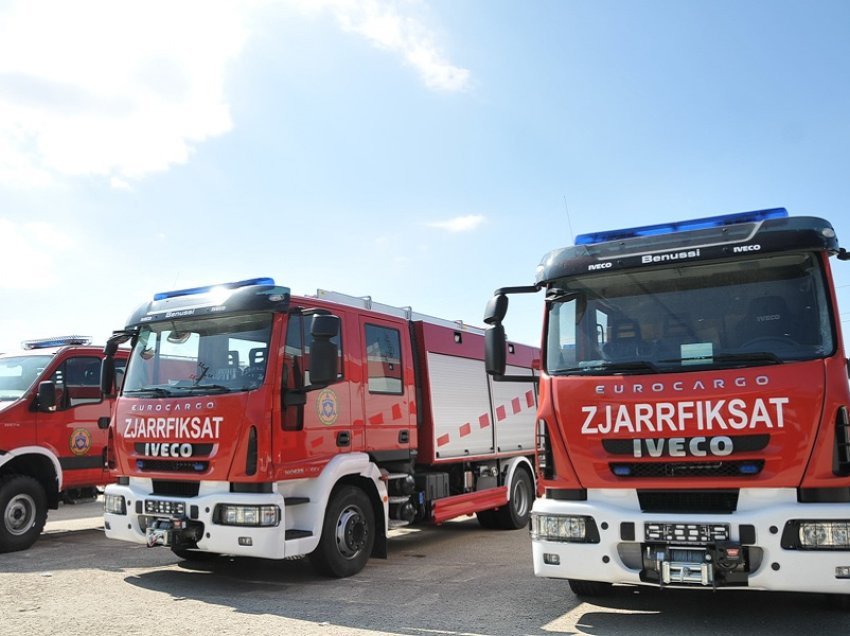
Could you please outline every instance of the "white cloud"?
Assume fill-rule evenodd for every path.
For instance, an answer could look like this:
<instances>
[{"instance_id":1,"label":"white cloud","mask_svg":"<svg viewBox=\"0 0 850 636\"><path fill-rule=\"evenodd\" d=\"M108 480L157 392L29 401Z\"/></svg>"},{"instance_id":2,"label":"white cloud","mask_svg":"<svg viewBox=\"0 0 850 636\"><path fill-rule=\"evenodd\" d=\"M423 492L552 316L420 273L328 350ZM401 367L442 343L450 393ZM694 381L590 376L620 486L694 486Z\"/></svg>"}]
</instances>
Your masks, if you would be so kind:
<instances>
[{"instance_id":1,"label":"white cloud","mask_svg":"<svg viewBox=\"0 0 850 636\"><path fill-rule=\"evenodd\" d=\"M118 188L127 187L126 182L186 161L196 143L228 131L232 125L223 87L227 65L238 53L248 34L243 26L243 4L203 0L129 2L117 0L81 0L73 3L47 0L24 0L5 4L0 13L0 181L38 187L61 175L101 175Z\"/></svg>"},{"instance_id":2,"label":"white cloud","mask_svg":"<svg viewBox=\"0 0 850 636\"><path fill-rule=\"evenodd\" d=\"M485 222L486 218L482 215L465 215L442 221L437 221L426 223L428 227L445 230L454 233L470 231L475 229Z\"/></svg>"},{"instance_id":3,"label":"white cloud","mask_svg":"<svg viewBox=\"0 0 850 636\"><path fill-rule=\"evenodd\" d=\"M74 247L74 240L65 231L50 224L38 222L19 224L0 218L0 239L2 243L2 259L0 259L0 289L13 290L45 289L53 287L58 281L57 265L58 255Z\"/></svg>"},{"instance_id":4,"label":"white cloud","mask_svg":"<svg viewBox=\"0 0 850 636\"><path fill-rule=\"evenodd\" d=\"M452 64L445 56L435 41L435 35L424 23L408 12L418 3L407 1L389 0L284 0L306 12L315 13L324 9L331 13L344 31L355 33L364 37L378 47L400 54L407 64L414 68L428 87L434 90L451 92L467 89L470 83L470 71Z\"/></svg>"},{"instance_id":5,"label":"white cloud","mask_svg":"<svg viewBox=\"0 0 850 636\"><path fill-rule=\"evenodd\" d=\"M126 0L11 0L0 4L0 182L22 187L41 187L60 177L98 176L117 189L132 189L135 180L186 162L200 142L230 131L233 126L225 87L226 73L250 36L248 25L256 10L279 3L315 16L328 11L343 31L357 34L377 46L398 55L417 71L428 88L444 91L460 91L469 85L469 71L451 64L435 42L435 33L413 14L419 3L412 0L150 0L141 3Z\"/></svg>"}]
</instances>

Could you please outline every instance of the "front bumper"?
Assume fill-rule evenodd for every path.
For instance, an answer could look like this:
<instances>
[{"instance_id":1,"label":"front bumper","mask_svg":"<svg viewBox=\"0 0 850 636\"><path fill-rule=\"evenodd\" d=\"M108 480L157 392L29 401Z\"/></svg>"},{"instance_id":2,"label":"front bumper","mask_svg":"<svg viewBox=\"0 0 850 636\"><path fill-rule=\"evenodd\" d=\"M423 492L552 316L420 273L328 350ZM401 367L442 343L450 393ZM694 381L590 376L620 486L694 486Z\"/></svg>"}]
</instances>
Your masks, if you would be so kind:
<instances>
[{"instance_id":1,"label":"front bumper","mask_svg":"<svg viewBox=\"0 0 850 636\"><path fill-rule=\"evenodd\" d=\"M126 504L126 515L104 512L105 533L108 538L149 545L166 545L174 547L190 547L213 553L280 559L287 557L285 541L284 497L278 493L230 493L228 483L203 484L198 496L188 497L151 494L150 480L131 480L129 485L111 484L105 488L105 496L122 496ZM223 525L215 519L216 506L221 504L252 506L278 506L280 510L279 524L271 526L241 526ZM162 513L154 511L145 504L154 500Z\"/></svg>"},{"instance_id":2,"label":"front bumper","mask_svg":"<svg viewBox=\"0 0 850 636\"><path fill-rule=\"evenodd\" d=\"M743 589L850 594L850 579L837 577L836 568L850 567L850 550L832 550L790 549L782 547L783 528L790 520L832 520L850 518L850 507L846 504L799 504L794 489L741 489L736 511L730 514L710 513L645 513L641 511L635 490L587 490L587 501L536 500L532 514L582 516L591 519L598 533L589 543L556 541L532 538L532 551L535 576L594 581L624 584L711 589ZM691 528L695 526L713 529L723 525L728 528L727 536L680 541L669 536L659 538L658 527ZM728 555L735 555L739 561L717 563Z\"/></svg>"}]
</instances>

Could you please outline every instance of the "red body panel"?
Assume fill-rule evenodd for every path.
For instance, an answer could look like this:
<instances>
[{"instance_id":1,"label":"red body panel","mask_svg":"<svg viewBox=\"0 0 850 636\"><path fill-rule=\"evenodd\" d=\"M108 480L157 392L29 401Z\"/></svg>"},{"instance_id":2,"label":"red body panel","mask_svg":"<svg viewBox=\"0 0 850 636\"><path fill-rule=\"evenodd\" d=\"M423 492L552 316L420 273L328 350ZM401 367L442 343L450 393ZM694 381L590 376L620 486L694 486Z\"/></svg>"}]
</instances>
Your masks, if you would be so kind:
<instances>
[{"instance_id":1,"label":"red body panel","mask_svg":"<svg viewBox=\"0 0 850 636\"><path fill-rule=\"evenodd\" d=\"M793 487L800 485L821 415L825 372L822 360L756 368L641 376L552 379L557 394L554 403L557 420L561 422L566 445L581 485L586 488L621 487L662 488L721 488L734 486ZM624 462L639 464L693 462L709 462L722 459L742 462L764 460L764 466L758 473L708 477L691 476L639 477L614 475L611 465ZM603 441L626 440L616 451L604 449Z\"/></svg>"}]
</instances>

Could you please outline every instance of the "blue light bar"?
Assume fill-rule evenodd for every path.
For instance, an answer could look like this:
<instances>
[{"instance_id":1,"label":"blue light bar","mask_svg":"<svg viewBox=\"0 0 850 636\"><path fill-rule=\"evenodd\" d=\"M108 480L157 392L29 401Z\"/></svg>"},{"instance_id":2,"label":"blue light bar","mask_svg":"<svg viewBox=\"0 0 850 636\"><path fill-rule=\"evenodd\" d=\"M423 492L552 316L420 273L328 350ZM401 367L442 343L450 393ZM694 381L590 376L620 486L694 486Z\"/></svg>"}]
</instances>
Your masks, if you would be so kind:
<instances>
[{"instance_id":1,"label":"blue light bar","mask_svg":"<svg viewBox=\"0 0 850 636\"><path fill-rule=\"evenodd\" d=\"M632 472L630 466L626 465L615 465L612 470L615 475L624 477L626 476L630 476Z\"/></svg>"},{"instance_id":2,"label":"blue light bar","mask_svg":"<svg viewBox=\"0 0 850 636\"><path fill-rule=\"evenodd\" d=\"M23 341L21 345L24 350L31 350L47 348L52 348L71 345L88 345L92 342L90 337L75 335L56 337Z\"/></svg>"},{"instance_id":3,"label":"blue light bar","mask_svg":"<svg viewBox=\"0 0 850 636\"><path fill-rule=\"evenodd\" d=\"M743 223L753 223L771 219L789 217L786 208L776 208L771 209L722 215L677 222L666 223L623 229L583 234L576 236L575 245L586 245L639 237L645 237L657 235L727 226Z\"/></svg>"},{"instance_id":4,"label":"blue light bar","mask_svg":"<svg viewBox=\"0 0 850 636\"><path fill-rule=\"evenodd\" d=\"M170 298L208 293L214 288L234 289L247 286L260 285L275 285L274 279L268 277L257 278L221 284L163 292L155 294L153 300L155 301L164 300Z\"/></svg>"}]
</instances>

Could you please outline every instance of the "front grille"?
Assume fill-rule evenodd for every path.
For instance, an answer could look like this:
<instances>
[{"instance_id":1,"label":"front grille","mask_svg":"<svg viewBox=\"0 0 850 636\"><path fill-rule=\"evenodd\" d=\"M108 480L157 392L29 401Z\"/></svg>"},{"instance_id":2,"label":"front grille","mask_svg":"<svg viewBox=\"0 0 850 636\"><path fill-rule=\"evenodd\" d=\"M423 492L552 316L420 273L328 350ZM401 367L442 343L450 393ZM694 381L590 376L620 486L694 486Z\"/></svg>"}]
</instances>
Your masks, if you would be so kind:
<instances>
[{"instance_id":1,"label":"front grille","mask_svg":"<svg viewBox=\"0 0 850 636\"><path fill-rule=\"evenodd\" d=\"M703 513L728 514L736 511L739 492L738 490L692 490L656 491L638 490L638 499L642 511L646 513Z\"/></svg>"},{"instance_id":2,"label":"front grille","mask_svg":"<svg viewBox=\"0 0 850 636\"><path fill-rule=\"evenodd\" d=\"M200 482L194 481L180 481L152 480L153 490L152 494L159 495L185 497L193 497L197 496L199 492Z\"/></svg>"},{"instance_id":3,"label":"front grille","mask_svg":"<svg viewBox=\"0 0 850 636\"><path fill-rule=\"evenodd\" d=\"M143 472L170 472L193 473L202 473L207 471L209 467L209 461L173 460L156 460L146 459L136 461L137 468Z\"/></svg>"},{"instance_id":4,"label":"front grille","mask_svg":"<svg viewBox=\"0 0 850 636\"><path fill-rule=\"evenodd\" d=\"M144 510L147 515L163 515L183 517L186 512L186 503L181 501L163 500L147 499L144 503Z\"/></svg>"},{"instance_id":5,"label":"front grille","mask_svg":"<svg viewBox=\"0 0 850 636\"><path fill-rule=\"evenodd\" d=\"M612 463L609 466L613 474L622 478L659 478L682 477L749 477L757 475L763 470L765 460L745 460L736 461L694 462L690 463L676 462L656 462Z\"/></svg>"},{"instance_id":6,"label":"front grille","mask_svg":"<svg viewBox=\"0 0 850 636\"><path fill-rule=\"evenodd\" d=\"M644 524L646 541L698 544L714 543L720 541L729 541L729 524L705 523L667 523L652 522ZM671 560L676 560L677 556L673 555Z\"/></svg>"}]
</instances>

